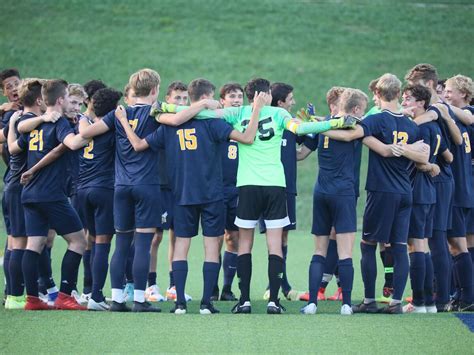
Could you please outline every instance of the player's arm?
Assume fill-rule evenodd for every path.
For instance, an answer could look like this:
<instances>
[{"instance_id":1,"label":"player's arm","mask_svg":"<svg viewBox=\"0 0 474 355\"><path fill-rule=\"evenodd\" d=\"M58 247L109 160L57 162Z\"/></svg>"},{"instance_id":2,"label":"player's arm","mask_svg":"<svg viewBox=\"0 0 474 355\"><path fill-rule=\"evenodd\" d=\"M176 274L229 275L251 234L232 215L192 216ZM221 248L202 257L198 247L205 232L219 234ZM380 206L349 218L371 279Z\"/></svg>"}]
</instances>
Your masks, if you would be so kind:
<instances>
[{"instance_id":1,"label":"player's arm","mask_svg":"<svg viewBox=\"0 0 474 355\"><path fill-rule=\"evenodd\" d=\"M465 110L451 105L449 105L451 109L456 115L460 121L464 124L468 126L472 124L474 124L474 116L469 110Z\"/></svg>"},{"instance_id":2,"label":"player's arm","mask_svg":"<svg viewBox=\"0 0 474 355\"><path fill-rule=\"evenodd\" d=\"M400 143L391 145L392 152L394 156L398 157L403 156L412 161L416 163L424 164L428 163L430 149L429 145L420 140L412 144L402 144Z\"/></svg>"},{"instance_id":3,"label":"player's arm","mask_svg":"<svg viewBox=\"0 0 474 355\"><path fill-rule=\"evenodd\" d=\"M230 139L246 144L252 144L254 141L258 126L259 118L260 113L263 106L271 99L270 95L264 92L259 93L255 92L254 99L253 108L249 123L247 127L244 132L241 132L236 130L232 130L229 136Z\"/></svg>"},{"instance_id":4,"label":"player's arm","mask_svg":"<svg viewBox=\"0 0 474 355\"><path fill-rule=\"evenodd\" d=\"M82 126L81 123L83 121L87 121L83 119L83 120L80 121L79 128L79 132L80 136L84 139L90 139L94 137L105 133L110 130L109 126L102 120L100 120L90 125L86 122L82 123Z\"/></svg>"},{"instance_id":5,"label":"player's arm","mask_svg":"<svg viewBox=\"0 0 474 355\"><path fill-rule=\"evenodd\" d=\"M364 136L364 132L363 128L359 125L357 125L354 129L350 130L333 130L322 133L332 139L342 141L348 142L357 139L361 138Z\"/></svg>"},{"instance_id":6,"label":"player's arm","mask_svg":"<svg viewBox=\"0 0 474 355\"><path fill-rule=\"evenodd\" d=\"M162 124L173 126L178 126L188 121L194 117L198 116L199 113L203 111L213 110L217 109L221 104L215 100L205 99L197 102L193 103L189 106L175 106L176 113L156 113L156 109L152 107L150 115L155 116L157 121Z\"/></svg>"},{"instance_id":7,"label":"player's arm","mask_svg":"<svg viewBox=\"0 0 474 355\"><path fill-rule=\"evenodd\" d=\"M87 139L83 138L80 134L77 134L71 133L65 137L63 141L63 144L67 146L67 148L71 149L72 150L77 150L85 146L89 143L89 139Z\"/></svg>"},{"instance_id":8,"label":"player's arm","mask_svg":"<svg viewBox=\"0 0 474 355\"><path fill-rule=\"evenodd\" d=\"M437 164L429 163L424 164L416 163L416 168L421 171L426 173L430 174L431 177L434 177L440 174L440 168Z\"/></svg>"},{"instance_id":9,"label":"player's arm","mask_svg":"<svg viewBox=\"0 0 474 355\"><path fill-rule=\"evenodd\" d=\"M24 120L18 124L18 132L21 133L28 133L35 129L41 124L47 122L51 122L53 123L57 121L61 116L61 114L57 112L51 112L40 116L34 117Z\"/></svg>"},{"instance_id":10,"label":"player's arm","mask_svg":"<svg viewBox=\"0 0 474 355\"><path fill-rule=\"evenodd\" d=\"M17 154L24 150L19 146L17 139L18 138L16 132L15 127L16 123L21 116L23 112L17 111L10 117L8 133L7 142L8 149L10 154Z\"/></svg>"},{"instance_id":11,"label":"player's arm","mask_svg":"<svg viewBox=\"0 0 474 355\"><path fill-rule=\"evenodd\" d=\"M313 151L304 145L303 145L298 149L297 150L297 161L300 161L306 159L312 152Z\"/></svg>"},{"instance_id":12,"label":"player's arm","mask_svg":"<svg viewBox=\"0 0 474 355\"><path fill-rule=\"evenodd\" d=\"M441 155L443 159L447 164L451 164L453 162L454 158L453 154L451 153L449 149L447 149L441 153Z\"/></svg>"},{"instance_id":13,"label":"player's arm","mask_svg":"<svg viewBox=\"0 0 474 355\"><path fill-rule=\"evenodd\" d=\"M419 125L436 120L440 117L444 120L448 129L453 142L457 145L461 145L463 141L460 131L455 122L451 117L448 110L446 105L442 104L436 104L432 105L437 109L430 109L421 115L417 117L415 122Z\"/></svg>"},{"instance_id":14,"label":"player's arm","mask_svg":"<svg viewBox=\"0 0 474 355\"><path fill-rule=\"evenodd\" d=\"M137 136L131 127L129 122L125 108L121 105L118 105L115 111L115 116L119 121L124 129L127 136L127 138L130 142L135 151L139 152L148 149L149 145L146 140L141 138Z\"/></svg>"},{"instance_id":15,"label":"player's arm","mask_svg":"<svg viewBox=\"0 0 474 355\"><path fill-rule=\"evenodd\" d=\"M49 165L61 157L68 149L62 142L52 150L45 155L41 160L32 167L26 171L21 175L20 183L24 185L28 184L35 174L40 170Z\"/></svg>"},{"instance_id":16,"label":"player's arm","mask_svg":"<svg viewBox=\"0 0 474 355\"><path fill-rule=\"evenodd\" d=\"M285 118L284 123L286 129L298 135L303 135L320 133L324 133L330 130L342 129L351 128L356 128L357 121L354 117L350 116L346 116L335 119L331 119L326 121L320 122L303 122L299 120Z\"/></svg>"},{"instance_id":17,"label":"player's arm","mask_svg":"<svg viewBox=\"0 0 474 355\"><path fill-rule=\"evenodd\" d=\"M376 138L372 136L366 136L362 141L362 143L368 147L370 149L375 152L379 155L386 158L389 157L394 157L394 156L392 152L391 145L386 144L382 142Z\"/></svg>"}]
</instances>

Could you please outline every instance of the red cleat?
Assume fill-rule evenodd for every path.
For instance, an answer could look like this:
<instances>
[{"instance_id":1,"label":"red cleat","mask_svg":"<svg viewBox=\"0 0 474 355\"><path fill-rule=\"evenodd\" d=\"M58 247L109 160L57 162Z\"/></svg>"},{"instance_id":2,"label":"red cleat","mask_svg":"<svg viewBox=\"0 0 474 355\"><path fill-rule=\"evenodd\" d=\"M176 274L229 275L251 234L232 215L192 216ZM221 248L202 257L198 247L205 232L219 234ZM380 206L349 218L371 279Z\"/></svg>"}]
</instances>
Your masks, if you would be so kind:
<instances>
[{"instance_id":1,"label":"red cleat","mask_svg":"<svg viewBox=\"0 0 474 355\"><path fill-rule=\"evenodd\" d=\"M413 299L410 295L409 297L406 297L405 300L406 302L411 303L412 303Z\"/></svg>"},{"instance_id":2,"label":"red cleat","mask_svg":"<svg viewBox=\"0 0 474 355\"><path fill-rule=\"evenodd\" d=\"M82 310L86 311L87 309L88 308L83 306L78 303L77 302L73 296L65 294L66 293L59 292L59 294L54 304L56 308L56 309L63 310Z\"/></svg>"},{"instance_id":3,"label":"red cleat","mask_svg":"<svg viewBox=\"0 0 474 355\"><path fill-rule=\"evenodd\" d=\"M27 296L26 299L25 310L35 311L38 310L51 310L55 308L48 305L48 304L42 301L39 297L31 296Z\"/></svg>"},{"instance_id":4,"label":"red cleat","mask_svg":"<svg viewBox=\"0 0 474 355\"><path fill-rule=\"evenodd\" d=\"M306 293L301 294L299 298L300 301L304 301L308 302L309 300L309 292L304 292Z\"/></svg>"},{"instance_id":5,"label":"red cleat","mask_svg":"<svg viewBox=\"0 0 474 355\"><path fill-rule=\"evenodd\" d=\"M320 287L318 291L318 295L317 297L318 301L324 301L326 300L325 291L326 289L322 287Z\"/></svg>"},{"instance_id":6,"label":"red cleat","mask_svg":"<svg viewBox=\"0 0 474 355\"><path fill-rule=\"evenodd\" d=\"M327 300L334 301L342 301L342 289L340 286L336 291L334 295L327 298Z\"/></svg>"}]
</instances>

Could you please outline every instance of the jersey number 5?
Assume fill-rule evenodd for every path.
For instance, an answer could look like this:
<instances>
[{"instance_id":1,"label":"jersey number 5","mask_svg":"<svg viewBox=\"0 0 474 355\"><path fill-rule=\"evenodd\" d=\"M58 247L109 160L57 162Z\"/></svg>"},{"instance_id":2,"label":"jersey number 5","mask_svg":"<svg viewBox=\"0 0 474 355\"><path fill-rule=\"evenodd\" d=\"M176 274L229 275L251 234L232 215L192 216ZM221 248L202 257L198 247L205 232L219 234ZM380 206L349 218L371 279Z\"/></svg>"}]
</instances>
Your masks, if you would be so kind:
<instances>
[{"instance_id":1,"label":"jersey number 5","mask_svg":"<svg viewBox=\"0 0 474 355\"><path fill-rule=\"evenodd\" d=\"M197 138L195 135L196 132L194 128L190 129L180 129L176 132L179 138L180 149L183 151L186 150L196 150L197 148Z\"/></svg>"},{"instance_id":2,"label":"jersey number 5","mask_svg":"<svg viewBox=\"0 0 474 355\"><path fill-rule=\"evenodd\" d=\"M30 132L29 151L42 151L43 149L43 130L34 130Z\"/></svg>"},{"instance_id":3,"label":"jersey number 5","mask_svg":"<svg viewBox=\"0 0 474 355\"><path fill-rule=\"evenodd\" d=\"M269 117L258 122L258 134L259 132L258 138L259 140L264 141L270 140L275 135L274 130L272 127L268 128L264 128L264 125L272 122L272 119L273 118ZM245 127L249 124L250 120L242 120L241 125Z\"/></svg>"}]
</instances>

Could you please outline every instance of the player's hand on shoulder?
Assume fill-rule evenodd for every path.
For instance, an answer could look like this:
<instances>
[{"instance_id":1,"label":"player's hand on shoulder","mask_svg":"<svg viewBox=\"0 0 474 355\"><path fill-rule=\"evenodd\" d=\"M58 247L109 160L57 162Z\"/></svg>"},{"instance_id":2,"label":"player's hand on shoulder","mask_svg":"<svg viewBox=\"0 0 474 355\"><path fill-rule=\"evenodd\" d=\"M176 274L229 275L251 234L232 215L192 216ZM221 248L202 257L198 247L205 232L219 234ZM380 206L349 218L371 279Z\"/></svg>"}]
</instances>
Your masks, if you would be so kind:
<instances>
[{"instance_id":1,"label":"player's hand on shoulder","mask_svg":"<svg viewBox=\"0 0 474 355\"><path fill-rule=\"evenodd\" d=\"M20 106L19 102L7 102L1 105L0 106L0 110L5 112L8 111L17 110L21 107Z\"/></svg>"},{"instance_id":2,"label":"player's hand on shoulder","mask_svg":"<svg viewBox=\"0 0 474 355\"><path fill-rule=\"evenodd\" d=\"M118 120L122 123L126 123L128 122L126 110L125 110L124 106L120 105L118 105L115 111L115 115Z\"/></svg>"},{"instance_id":3,"label":"player's hand on shoulder","mask_svg":"<svg viewBox=\"0 0 474 355\"><path fill-rule=\"evenodd\" d=\"M17 122L19 118L23 115L23 111L18 111L14 112L12 116L10 118L10 124L13 124Z\"/></svg>"},{"instance_id":4,"label":"player's hand on shoulder","mask_svg":"<svg viewBox=\"0 0 474 355\"><path fill-rule=\"evenodd\" d=\"M402 109L401 112L403 115L408 116L413 118L414 116L414 107L406 107Z\"/></svg>"},{"instance_id":5,"label":"player's hand on shoulder","mask_svg":"<svg viewBox=\"0 0 474 355\"><path fill-rule=\"evenodd\" d=\"M433 105L433 106L437 108L441 114L442 118L446 120L451 118L449 114L448 106L442 103L437 103Z\"/></svg>"},{"instance_id":6,"label":"player's hand on shoulder","mask_svg":"<svg viewBox=\"0 0 474 355\"><path fill-rule=\"evenodd\" d=\"M219 109L223 107L222 106L220 102L216 100L212 99L205 99L203 100L202 100L204 105L206 109L213 110Z\"/></svg>"},{"instance_id":7,"label":"player's hand on shoulder","mask_svg":"<svg viewBox=\"0 0 474 355\"><path fill-rule=\"evenodd\" d=\"M60 113L56 111L53 111L45 115L44 118L44 122L49 122L54 123L58 121L61 117L61 113Z\"/></svg>"}]
</instances>

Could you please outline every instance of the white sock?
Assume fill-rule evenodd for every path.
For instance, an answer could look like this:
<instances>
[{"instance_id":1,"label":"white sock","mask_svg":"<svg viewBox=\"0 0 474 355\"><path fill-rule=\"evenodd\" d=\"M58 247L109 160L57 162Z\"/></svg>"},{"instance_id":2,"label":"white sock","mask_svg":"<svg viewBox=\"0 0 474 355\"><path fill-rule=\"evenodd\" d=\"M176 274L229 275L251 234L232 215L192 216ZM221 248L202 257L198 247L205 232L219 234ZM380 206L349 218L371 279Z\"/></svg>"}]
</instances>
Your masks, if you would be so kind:
<instances>
[{"instance_id":1,"label":"white sock","mask_svg":"<svg viewBox=\"0 0 474 355\"><path fill-rule=\"evenodd\" d=\"M134 292L134 300L135 302L139 302L141 303L145 302L145 291L143 290L139 290L135 289Z\"/></svg>"},{"instance_id":2,"label":"white sock","mask_svg":"<svg viewBox=\"0 0 474 355\"><path fill-rule=\"evenodd\" d=\"M123 291L122 289L118 289L112 288L112 300L119 303L123 303L124 301L123 295Z\"/></svg>"}]
</instances>

